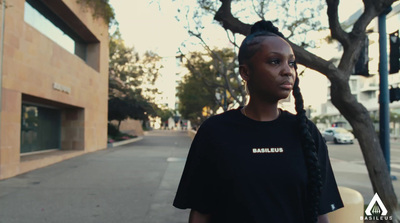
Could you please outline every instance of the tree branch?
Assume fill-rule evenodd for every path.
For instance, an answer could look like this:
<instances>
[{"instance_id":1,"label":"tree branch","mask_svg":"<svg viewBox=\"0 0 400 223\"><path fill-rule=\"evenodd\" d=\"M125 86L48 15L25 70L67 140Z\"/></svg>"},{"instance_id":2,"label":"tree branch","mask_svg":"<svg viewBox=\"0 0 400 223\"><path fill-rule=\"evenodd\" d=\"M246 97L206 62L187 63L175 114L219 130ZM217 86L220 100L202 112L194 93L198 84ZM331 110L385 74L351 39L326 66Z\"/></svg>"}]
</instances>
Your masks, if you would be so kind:
<instances>
[{"instance_id":1,"label":"tree branch","mask_svg":"<svg viewBox=\"0 0 400 223\"><path fill-rule=\"evenodd\" d=\"M214 67L218 70L220 75L224 78L224 85L225 87L235 99L238 103L243 104L243 100L238 100L240 99L239 95L235 92L230 82L228 75L228 71L231 67L233 71L233 69L237 56L234 57L231 64L226 65L226 64L221 56L209 47L202 37L199 33L197 34L192 31L188 31L190 35L194 36L200 40L203 46L209 53L214 62ZM243 87L241 87L240 96L246 95L244 90ZM221 67L219 64L220 62L222 65Z\"/></svg>"},{"instance_id":2,"label":"tree branch","mask_svg":"<svg viewBox=\"0 0 400 223\"><path fill-rule=\"evenodd\" d=\"M352 72L352 69L357 61L357 59L364 44L362 44L366 37L366 31L367 27L374 18L385 10L387 10L395 0L384 0L380 1L370 0L364 0L364 11L354 24L352 30L349 34L339 30L340 24L335 24L330 27L331 31L332 37L338 40L342 44L344 48L342 57L338 66L338 68L347 74L347 78ZM328 4L328 11L329 21L331 25L331 17L337 16L337 5L335 6L333 4L338 4L338 0L326 0ZM336 12L330 12L332 10L336 7ZM329 11L329 6L331 8Z\"/></svg>"},{"instance_id":3,"label":"tree branch","mask_svg":"<svg viewBox=\"0 0 400 223\"><path fill-rule=\"evenodd\" d=\"M231 11L231 4L232 0L219 0L222 4L216 13L214 19L215 20L219 22L223 28L228 29L232 31L232 33L239 33L245 35L245 36L249 34L250 32L251 25L241 22L241 21L234 17Z\"/></svg>"},{"instance_id":4,"label":"tree branch","mask_svg":"<svg viewBox=\"0 0 400 223\"><path fill-rule=\"evenodd\" d=\"M339 21L338 10L339 0L326 0L328 6L327 13L329 19L329 25L331 32L331 36L342 44L345 49L350 45L350 40L349 36L342 28Z\"/></svg>"},{"instance_id":5,"label":"tree branch","mask_svg":"<svg viewBox=\"0 0 400 223\"><path fill-rule=\"evenodd\" d=\"M315 55L305 50L299 46L289 41L293 49L296 56L296 61L300 64L305 65L311 69L318 71L325 75L329 78L333 77L332 71L337 69L333 63L327 61L322 58ZM234 17L231 11L231 0L219 0L222 4L216 14L214 18L216 21L220 22L223 28L231 30L234 33L239 33L243 35L248 35L250 32L251 26L250 24L246 24Z\"/></svg>"}]
</instances>

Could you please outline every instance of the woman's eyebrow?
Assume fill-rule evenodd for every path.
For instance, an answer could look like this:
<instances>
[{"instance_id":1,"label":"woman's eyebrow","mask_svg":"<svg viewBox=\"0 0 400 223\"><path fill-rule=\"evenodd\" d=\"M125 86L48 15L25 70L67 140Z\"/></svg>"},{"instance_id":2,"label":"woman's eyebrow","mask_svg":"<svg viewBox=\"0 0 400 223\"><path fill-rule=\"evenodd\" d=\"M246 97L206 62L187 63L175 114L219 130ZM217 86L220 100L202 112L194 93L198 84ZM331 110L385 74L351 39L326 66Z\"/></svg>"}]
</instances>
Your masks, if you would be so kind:
<instances>
[{"instance_id":1,"label":"woman's eyebrow","mask_svg":"<svg viewBox=\"0 0 400 223\"><path fill-rule=\"evenodd\" d=\"M286 56L286 54L283 54L279 52L273 52L275 51L268 53L270 54L274 54ZM288 55L290 58L294 58L295 57L294 54L290 54Z\"/></svg>"}]
</instances>

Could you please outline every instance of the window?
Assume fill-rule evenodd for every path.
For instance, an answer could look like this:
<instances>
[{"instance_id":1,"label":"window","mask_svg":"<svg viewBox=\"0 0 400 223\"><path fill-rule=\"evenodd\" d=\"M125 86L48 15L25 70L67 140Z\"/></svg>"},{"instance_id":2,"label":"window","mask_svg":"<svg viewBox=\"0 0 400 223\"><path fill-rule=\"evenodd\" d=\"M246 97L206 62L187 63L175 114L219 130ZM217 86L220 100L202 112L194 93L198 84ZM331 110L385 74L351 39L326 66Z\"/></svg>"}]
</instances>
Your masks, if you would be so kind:
<instances>
[{"instance_id":1,"label":"window","mask_svg":"<svg viewBox=\"0 0 400 223\"><path fill-rule=\"evenodd\" d=\"M55 42L68 51L73 54L75 53L75 41L69 36L65 34L62 30L57 27L50 21L46 18L27 1L25 4L24 20L33 27Z\"/></svg>"},{"instance_id":2,"label":"window","mask_svg":"<svg viewBox=\"0 0 400 223\"><path fill-rule=\"evenodd\" d=\"M33 27L58 44L69 52L76 55L97 71L99 71L99 60L100 46L99 41L80 19L61 1L45 0L37 1L39 0L26 0L24 16L25 22L29 24Z\"/></svg>"},{"instance_id":3,"label":"window","mask_svg":"<svg viewBox=\"0 0 400 223\"><path fill-rule=\"evenodd\" d=\"M60 149L61 127L61 111L57 109L50 108L27 104L22 104L21 125L21 153L26 153L46 150L55 149Z\"/></svg>"},{"instance_id":4,"label":"window","mask_svg":"<svg viewBox=\"0 0 400 223\"><path fill-rule=\"evenodd\" d=\"M357 87L357 80L350 80L350 87L352 92L353 90L353 92L358 90Z\"/></svg>"}]
</instances>

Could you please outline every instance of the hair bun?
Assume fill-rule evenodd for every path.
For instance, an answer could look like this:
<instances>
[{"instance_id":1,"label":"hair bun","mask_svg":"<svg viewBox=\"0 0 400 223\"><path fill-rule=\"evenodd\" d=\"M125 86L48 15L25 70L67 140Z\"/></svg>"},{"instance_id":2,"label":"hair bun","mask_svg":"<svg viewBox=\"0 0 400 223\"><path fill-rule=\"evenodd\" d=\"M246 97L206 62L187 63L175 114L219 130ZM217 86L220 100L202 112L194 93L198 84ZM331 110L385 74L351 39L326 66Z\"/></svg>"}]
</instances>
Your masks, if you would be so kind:
<instances>
[{"instance_id":1,"label":"hair bun","mask_svg":"<svg viewBox=\"0 0 400 223\"><path fill-rule=\"evenodd\" d=\"M257 22L251 27L251 34L259 32L271 32L280 35L279 29L273 25L271 21L262 20Z\"/></svg>"}]
</instances>

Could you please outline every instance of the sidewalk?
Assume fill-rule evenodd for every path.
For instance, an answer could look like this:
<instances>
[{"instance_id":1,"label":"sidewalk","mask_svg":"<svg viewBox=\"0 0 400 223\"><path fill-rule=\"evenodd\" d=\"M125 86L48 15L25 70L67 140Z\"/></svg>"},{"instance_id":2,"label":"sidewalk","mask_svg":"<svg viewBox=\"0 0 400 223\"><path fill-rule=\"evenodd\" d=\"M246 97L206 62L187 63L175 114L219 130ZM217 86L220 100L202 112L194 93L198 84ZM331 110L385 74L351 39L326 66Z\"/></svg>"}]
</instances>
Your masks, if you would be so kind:
<instances>
[{"instance_id":1,"label":"sidewalk","mask_svg":"<svg viewBox=\"0 0 400 223\"><path fill-rule=\"evenodd\" d=\"M172 203L190 143L190 139L185 132L159 132L155 131L146 136L142 140L129 144L84 155L5 180L0 181L0 223L42 223L46 222L57 223L108 223L112 222L123 223L180 223L187 222L188 216L188 211L183 211L172 207Z\"/></svg>"}]
</instances>

